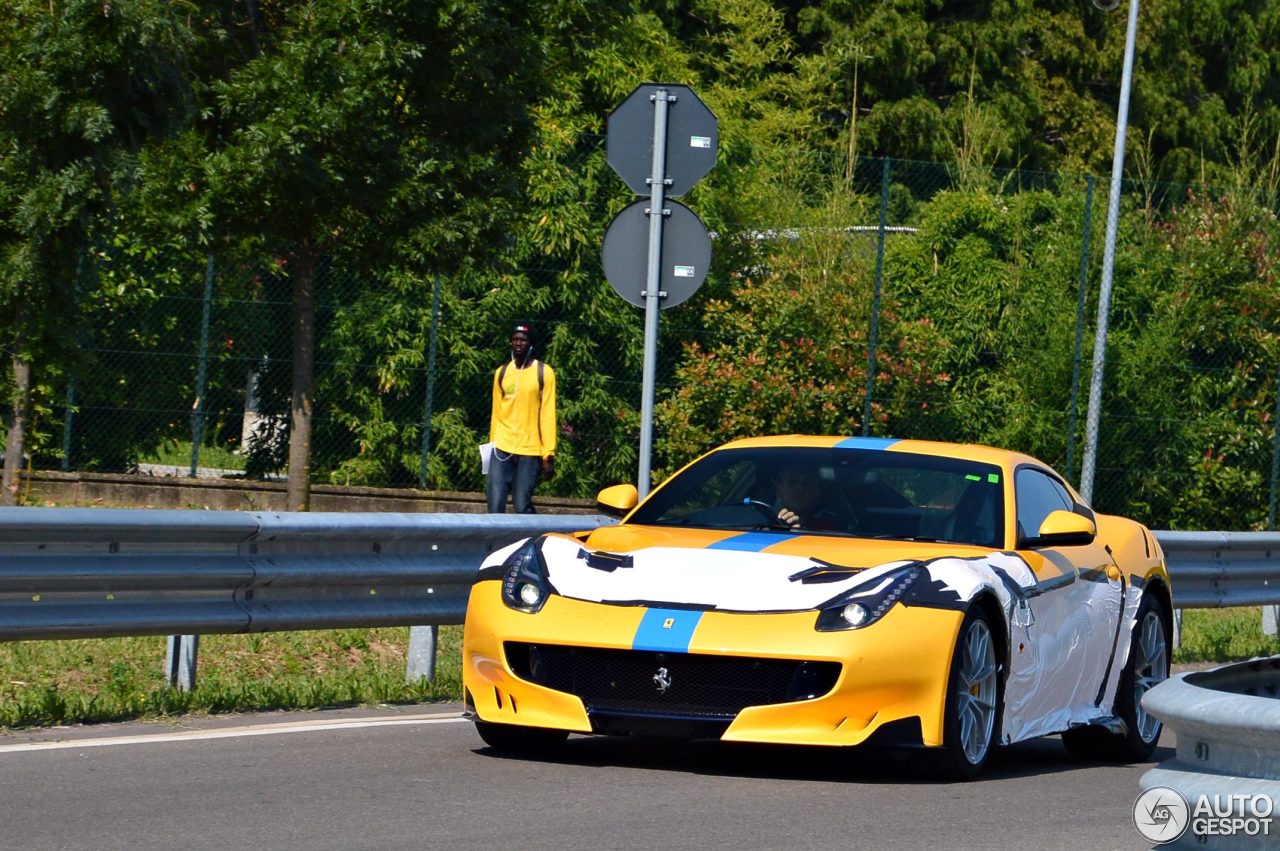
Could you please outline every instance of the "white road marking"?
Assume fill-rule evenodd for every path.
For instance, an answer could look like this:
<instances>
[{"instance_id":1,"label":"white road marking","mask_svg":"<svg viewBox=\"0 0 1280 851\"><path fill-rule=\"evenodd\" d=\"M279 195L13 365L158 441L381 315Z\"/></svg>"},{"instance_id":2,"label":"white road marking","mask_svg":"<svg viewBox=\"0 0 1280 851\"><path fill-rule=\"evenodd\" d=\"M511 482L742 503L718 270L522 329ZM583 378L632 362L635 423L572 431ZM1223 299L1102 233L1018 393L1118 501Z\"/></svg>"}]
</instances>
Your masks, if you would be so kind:
<instances>
[{"instance_id":1,"label":"white road marking","mask_svg":"<svg viewBox=\"0 0 1280 851\"><path fill-rule=\"evenodd\" d=\"M368 727L455 723L470 720L458 714L432 714L380 718L362 718L342 720L327 720L255 725L206 730L192 730L154 734L4 745L0 745L0 753L7 753L161 743L201 740L355 729Z\"/></svg>"}]
</instances>

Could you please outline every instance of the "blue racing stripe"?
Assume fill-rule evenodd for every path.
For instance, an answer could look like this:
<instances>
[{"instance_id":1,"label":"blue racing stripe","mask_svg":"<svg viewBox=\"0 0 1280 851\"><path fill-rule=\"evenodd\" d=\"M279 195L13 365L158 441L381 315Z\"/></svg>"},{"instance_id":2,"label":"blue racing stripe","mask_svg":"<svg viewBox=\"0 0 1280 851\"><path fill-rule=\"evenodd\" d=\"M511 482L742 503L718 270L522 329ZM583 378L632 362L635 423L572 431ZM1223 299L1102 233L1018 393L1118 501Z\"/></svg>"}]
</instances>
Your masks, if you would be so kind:
<instances>
[{"instance_id":1,"label":"blue racing stripe","mask_svg":"<svg viewBox=\"0 0 1280 851\"><path fill-rule=\"evenodd\" d=\"M749 532L724 539L708 546L707 549L731 550L737 551L758 552L768 547L797 537L796 535L764 532Z\"/></svg>"},{"instance_id":2,"label":"blue racing stripe","mask_svg":"<svg viewBox=\"0 0 1280 851\"><path fill-rule=\"evenodd\" d=\"M847 448L871 450L884 450L888 448L899 441L899 439L889 438L863 437L851 437L843 440L836 444L834 448Z\"/></svg>"},{"instance_id":3,"label":"blue racing stripe","mask_svg":"<svg viewBox=\"0 0 1280 851\"><path fill-rule=\"evenodd\" d=\"M646 610L633 640L633 650L687 653L694 632L703 614L700 610L655 609Z\"/></svg>"}]
</instances>

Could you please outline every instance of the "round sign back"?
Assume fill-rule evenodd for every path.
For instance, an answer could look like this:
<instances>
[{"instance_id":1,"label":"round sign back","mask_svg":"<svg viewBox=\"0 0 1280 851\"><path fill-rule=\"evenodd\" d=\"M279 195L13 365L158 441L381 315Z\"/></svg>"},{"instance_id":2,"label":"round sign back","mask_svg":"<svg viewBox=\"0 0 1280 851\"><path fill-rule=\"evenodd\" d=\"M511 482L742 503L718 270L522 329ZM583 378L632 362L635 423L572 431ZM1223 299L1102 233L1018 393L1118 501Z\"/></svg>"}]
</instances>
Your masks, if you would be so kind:
<instances>
[{"instance_id":1,"label":"round sign back","mask_svg":"<svg viewBox=\"0 0 1280 851\"><path fill-rule=\"evenodd\" d=\"M666 294L659 303L662 308L674 307L688 299L699 289L706 277L711 257L711 241L706 227L695 213L679 202L667 201L670 216L664 217L661 242L660 291ZM624 208L611 222L604 238L602 257L605 275L614 290L626 301L643 308L648 266L649 216L650 199L642 199Z\"/></svg>"}]
</instances>

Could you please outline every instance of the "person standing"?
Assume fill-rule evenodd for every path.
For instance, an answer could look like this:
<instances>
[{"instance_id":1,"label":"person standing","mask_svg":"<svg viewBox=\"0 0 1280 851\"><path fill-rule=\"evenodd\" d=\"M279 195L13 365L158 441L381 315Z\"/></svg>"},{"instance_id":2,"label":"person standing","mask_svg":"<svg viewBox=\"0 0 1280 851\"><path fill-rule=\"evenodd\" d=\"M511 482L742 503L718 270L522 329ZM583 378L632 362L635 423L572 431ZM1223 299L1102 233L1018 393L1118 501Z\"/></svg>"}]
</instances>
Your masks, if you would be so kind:
<instances>
[{"instance_id":1,"label":"person standing","mask_svg":"<svg viewBox=\"0 0 1280 851\"><path fill-rule=\"evenodd\" d=\"M510 337L511 359L494 372L491 422L489 440L494 446L489 466L487 489L487 505L489 513L504 513L509 493L515 513L526 514L533 513L532 494L539 477L553 475L556 443L555 373L551 367L533 357L535 335L529 322L517 322Z\"/></svg>"}]
</instances>

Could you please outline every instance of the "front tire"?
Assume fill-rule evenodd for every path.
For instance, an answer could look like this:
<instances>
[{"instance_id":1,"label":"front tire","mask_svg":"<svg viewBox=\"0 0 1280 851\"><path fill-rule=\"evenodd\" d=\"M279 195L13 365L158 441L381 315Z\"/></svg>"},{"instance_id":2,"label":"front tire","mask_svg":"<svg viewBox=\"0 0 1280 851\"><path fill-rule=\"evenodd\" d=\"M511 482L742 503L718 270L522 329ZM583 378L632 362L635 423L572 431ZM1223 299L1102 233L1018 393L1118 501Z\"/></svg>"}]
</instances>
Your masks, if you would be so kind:
<instances>
[{"instance_id":1,"label":"front tire","mask_svg":"<svg viewBox=\"0 0 1280 851\"><path fill-rule=\"evenodd\" d=\"M1147 761L1154 752L1162 729L1162 723L1142 707L1141 698L1147 691L1168 677L1170 664L1169 641L1164 606L1161 600L1153 594L1145 594L1138 609L1127 660L1119 681L1114 708L1115 714L1126 726L1126 733L1115 733L1093 726L1076 728L1063 732L1062 739L1069 753L1075 758L1090 761L1133 762Z\"/></svg>"},{"instance_id":2,"label":"front tire","mask_svg":"<svg viewBox=\"0 0 1280 851\"><path fill-rule=\"evenodd\" d=\"M496 723L475 720L476 730L485 744L497 751L526 755L546 755L555 751L567 739L568 731Z\"/></svg>"},{"instance_id":3,"label":"front tire","mask_svg":"<svg viewBox=\"0 0 1280 851\"><path fill-rule=\"evenodd\" d=\"M928 753L929 766L933 774L940 779L951 781L972 779L981 773L994 746L999 712L999 670L994 635L987 615L980 605L973 604L961 624L952 661L944 710L944 745Z\"/></svg>"}]
</instances>

